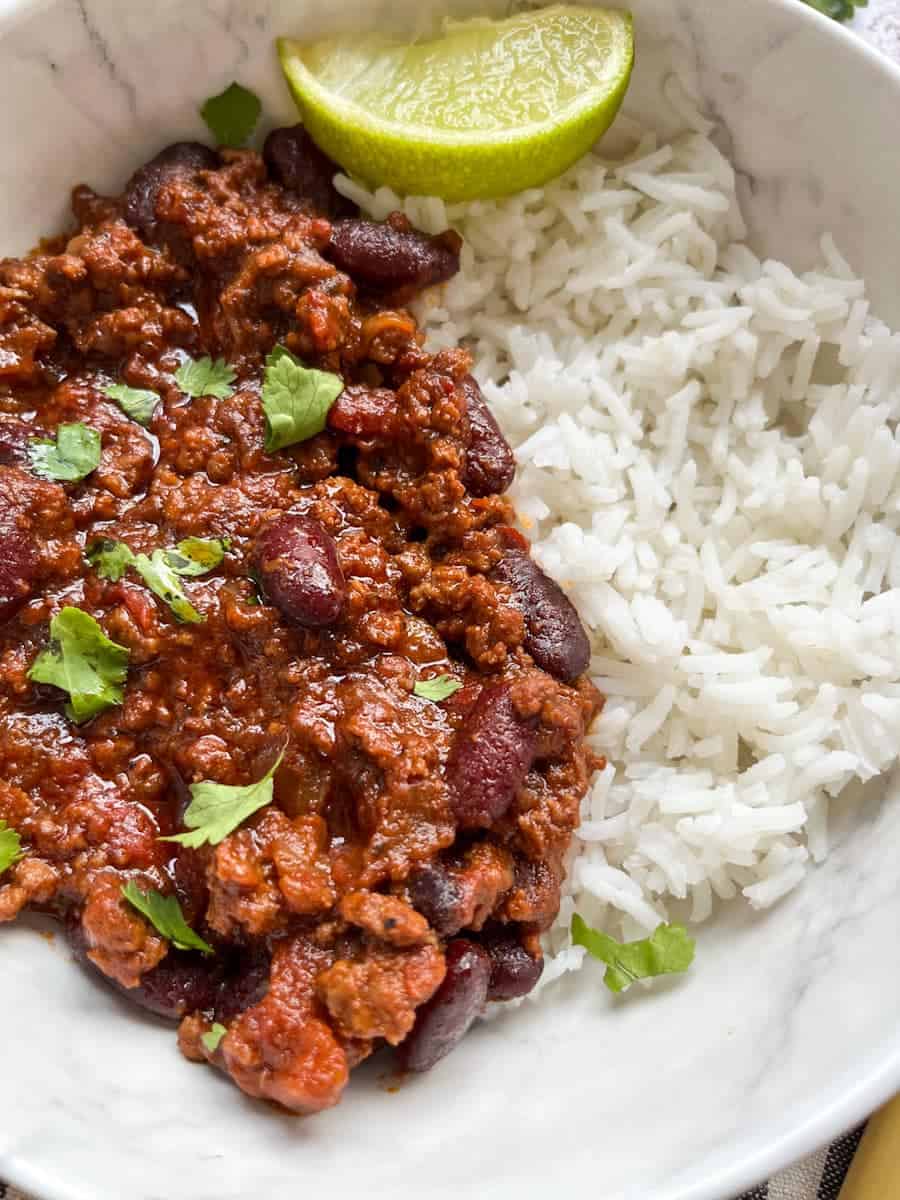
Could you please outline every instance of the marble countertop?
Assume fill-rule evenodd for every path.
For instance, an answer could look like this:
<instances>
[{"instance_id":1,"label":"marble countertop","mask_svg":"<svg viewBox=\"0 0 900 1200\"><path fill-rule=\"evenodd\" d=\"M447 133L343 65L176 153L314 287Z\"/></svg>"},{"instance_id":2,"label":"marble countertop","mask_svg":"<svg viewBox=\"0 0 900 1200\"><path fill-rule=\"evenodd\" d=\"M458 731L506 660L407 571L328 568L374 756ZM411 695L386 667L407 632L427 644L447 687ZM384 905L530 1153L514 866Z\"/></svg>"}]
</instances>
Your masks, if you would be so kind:
<instances>
[{"instance_id":1,"label":"marble countertop","mask_svg":"<svg viewBox=\"0 0 900 1200\"><path fill-rule=\"evenodd\" d=\"M869 0L868 7L860 10L853 24L862 32L864 37L879 49L896 61L900 63L900 0Z\"/></svg>"}]
</instances>

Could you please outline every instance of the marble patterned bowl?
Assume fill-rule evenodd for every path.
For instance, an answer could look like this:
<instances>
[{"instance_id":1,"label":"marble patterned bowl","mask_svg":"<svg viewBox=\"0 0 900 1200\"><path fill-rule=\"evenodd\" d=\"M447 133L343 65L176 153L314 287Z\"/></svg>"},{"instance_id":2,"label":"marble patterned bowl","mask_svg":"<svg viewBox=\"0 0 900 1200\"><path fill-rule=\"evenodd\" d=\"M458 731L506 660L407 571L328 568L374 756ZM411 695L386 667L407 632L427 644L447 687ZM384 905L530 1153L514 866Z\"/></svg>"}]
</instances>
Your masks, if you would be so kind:
<instances>
[{"instance_id":1,"label":"marble patterned bowl","mask_svg":"<svg viewBox=\"0 0 900 1200\"><path fill-rule=\"evenodd\" d=\"M701 933L697 965L689 977L617 1002L590 972L562 983L546 1000L478 1028L440 1068L389 1093L376 1065L361 1069L340 1108L304 1121L244 1098L232 1085L180 1058L172 1035L75 969L60 938L47 940L26 924L2 929L0 1175L46 1200L243 1200L319 1193L335 1200L454 1200L461 1195L520 1200L585 1193L608 1200L722 1200L849 1126L900 1086L899 788L883 783L846 811L832 856L799 891L763 918L732 909ZM292 118L271 45L275 33L319 34L336 28L414 23L445 4L432 0L0 0L0 253L18 253L65 222L69 186L79 180L116 192L133 168L166 142L203 135L197 103L236 77L260 92L270 124ZM900 321L900 227L895 216L900 163L894 116L900 108L900 72L796 0L634 0L639 62L630 104L665 129L671 118L660 88L674 61L685 63L739 170L756 244L804 267L821 230L831 229L857 269L866 274L880 315ZM484 12L487 0L456 0L454 12Z\"/></svg>"}]
</instances>

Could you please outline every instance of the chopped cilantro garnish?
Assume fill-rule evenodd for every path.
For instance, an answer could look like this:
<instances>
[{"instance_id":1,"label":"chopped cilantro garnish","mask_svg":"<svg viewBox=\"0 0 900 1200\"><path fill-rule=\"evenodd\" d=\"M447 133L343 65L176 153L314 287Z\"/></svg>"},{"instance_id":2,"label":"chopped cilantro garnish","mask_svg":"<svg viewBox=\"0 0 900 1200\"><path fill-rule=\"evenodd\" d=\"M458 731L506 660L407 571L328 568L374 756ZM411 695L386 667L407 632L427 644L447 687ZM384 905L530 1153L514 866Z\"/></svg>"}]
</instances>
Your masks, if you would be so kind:
<instances>
[{"instance_id":1,"label":"chopped cilantro garnish","mask_svg":"<svg viewBox=\"0 0 900 1200\"><path fill-rule=\"evenodd\" d=\"M202 623L206 618L190 602L182 587L177 574L167 560L167 551L157 548L149 557L145 554L138 554L134 557L133 566L150 589L167 604L178 621L185 623Z\"/></svg>"},{"instance_id":2,"label":"chopped cilantro garnish","mask_svg":"<svg viewBox=\"0 0 900 1200\"><path fill-rule=\"evenodd\" d=\"M181 390L187 395L195 398L209 396L224 400L232 396L234 392L233 384L237 373L221 358L214 361L207 355L197 360L187 358L176 371L174 377Z\"/></svg>"},{"instance_id":3,"label":"chopped cilantro garnish","mask_svg":"<svg viewBox=\"0 0 900 1200\"><path fill-rule=\"evenodd\" d=\"M201 1035L201 1040L204 1046L209 1053L214 1053L217 1049L222 1039L227 1032L226 1027L216 1021L211 1027L209 1031Z\"/></svg>"},{"instance_id":4,"label":"chopped cilantro garnish","mask_svg":"<svg viewBox=\"0 0 900 1200\"><path fill-rule=\"evenodd\" d=\"M208 99L200 109L200 114L210 130L217 144L230 147L240 147L244 145L254 130L262 110L261 102L255 94L236 82L232 82L224 91Z\"/></svg>"},{"instance_id":5,"label":"chopped cilantro garnish","mask_svg":"<svg viewBox=\"0 0 900 1200\"><path fill-rule=\"evenodd\" d=\"M839 22L845 22L850 20L854 17L856 8L867 7L868 0L805 0L809 5L826 15Z\"/></svg>"},{"instance_id":6,"label":"chopped cilantro garnish","mask_svg":"<svg viewBox=\"0 0 900 1200\"><path fill-rule=\"evenodd\" d=\"M579 915L575 914L572 919L571 931L574 943L585 947L592 956L607 964L604 981L609 989L618 994L637 980L654 977L664 974L685 972L694 959L695 943L682 925L660 924L650 937L629 943L620 943L608 935L589 927Z\"/></svg>"},{"instance_id":7,"label":"chopped cilantro garnish","mask_svg":"<svg viewBox=\"0 0 900 1200\"><path fill-rule=\"evenodd\" d=\"M190 602L179 580L179 576L191 577L201 575L219 566L230 543L228 539L206 539L190 537L182 540L174 548L154 550L150 555L133 553L126 543L101 538L87 549L86 558L94 566L101 578L118 582L130 566L137 571L150 589L168 605L178 620L187 623L199 623L206 619Z\"/></svg>"},{"instance_id":8,"label":"chopped cilantro garnish","mask_svg":"<svg viewBox=\"0 0 900 1200\"><path fill-rule=\"evenodd\" d=\"M44 439L32 439L28 452L33 471L44 478L56 481L71 482L82 480L99 465L101 454L101 437L98 431L79 422L59 426L55 441Z\"/></svg>"},{"instance_id":9,"label":"chopped cilantro garnish","mask_svg":"<svg viewBox=\"0 0 900 1200\"><path fill-rule=\"evenodd\" d=\"M213 948L194 931L186 922L178 899L173 895L165 895L155 890L142 891L133 879L121 888L122 896L138 911L149 920L159 934L180 950L198 950L205 954L214 954Z\"/></svg>"},{"instance_id":10,"label":"chopped cilantro garnish","mask_svg":"<svg viewBox=\"0 0 900 1200\"><path fill-rule=\"evenodd\" d=\"M283 750L267 773L258 781L246 786L233 786L204 781L190 785L191 802L184 814L184 822L190 831L161 839L196 848L205 844L216 845L254 813L269 804L273 798L273 778L283 758Z\"/></svg>"},{"instance_id":11,"label":"chopped cilantro garnish","mask_svg":"<svg viewBox=\"0 0 900 1200\"><path fill-rule=\"evenodd\" d=\"M50 646L39 654L28 673L29 680L58 686L69 694L68 713L77 724L90 719L108 707L121 703L129 655L128 649L111 641L94 618L79 608L65 606L50 622Z\"/></svg>"},{"instance_id":12,"label":"chopped cilantro garnish","mask_svg":"<svg viewBox=\"0 0 900 1200\"><path fill-rule=\"evenodd\" d=\"M95 569L101 578L114 582L119 581L134 562L134 555L126 543L104 538L93 542L86 551L85 558Z\"/></svg>"},{"instance_id":13,"label":"chopped cilantro garnish","mask_svg":"<svg viewBox=\"0 0 900 1200\"><path fill-rule=\"evenodd\" d=\"M461 682L450 675L442 675L426 680L418 681L414 686L414 694L419 697L436 702L443 701L456 692L463 686Z\"/></svg>"},{"instance_id":14,"label":"chopped cilantro garnish","mask_svg":"<svg viewBox=\"0 0 900 1200\"><path fill-rule=\"evenodd\" d=\"M20 836L16 830L9 827L4 819L0 819L0 875L24 857L24 853L22 849Z\"/></svg>"},{"instance_id":15,"label":"chopped cilantro garnish","mask_svg":"<svg viewBox=\"0 0 900 1200\"><path fill-rule=\"evenodd\" d=\"M279 345L274 348L266 360L262 392L262 405L266 420L265 450L269 453L305 440L325 429L329 409L345 387L342 379L334 374L304 367L290 351Z\"/></svg>"},{"instance_id":16,"label":"chopped cilantro garnish","mask_svg":"<svg viewBox=\"0 0 900 1200\"><path fill-rule=\"evenodd\" d=\"M208 539L189 537L181 541L173 548L164 551L166 561L170 568L180 576L189 577L202 575L216 568L222 561L230 545L229 539Z\"/></svg>"},{"instance_id":17,"label":"chopped cilantro garnish","mask_svg":"<svg viewBox=\"0 0 900 1200\"><path fill-rule=\"evenodd\" d=\"M143 426L149 426L156 408L160 401L160 396L155 392L150 390L133 388L124 384L115 384L107 386L104 390L106 397L115 400L126 415Z\"/></svg>"}]
</instances>

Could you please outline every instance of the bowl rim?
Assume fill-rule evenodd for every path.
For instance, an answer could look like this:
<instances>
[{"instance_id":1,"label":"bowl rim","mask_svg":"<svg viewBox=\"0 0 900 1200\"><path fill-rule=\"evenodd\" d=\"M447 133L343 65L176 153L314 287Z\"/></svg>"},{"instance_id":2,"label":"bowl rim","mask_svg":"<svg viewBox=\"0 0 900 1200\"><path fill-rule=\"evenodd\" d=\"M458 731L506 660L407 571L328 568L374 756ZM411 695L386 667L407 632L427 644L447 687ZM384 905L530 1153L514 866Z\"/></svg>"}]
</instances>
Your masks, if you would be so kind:
<instances>
[{"instance_id":1,"label":"bowl rim","mask_svg":"<svg viewBox=\"0 0 900 1200\"><path fill-rule=\"evenodd\" d=\"M900 1029L886 1045L884 1055L861 1063L858 1080L842 1079L844 1091L826 1098L823 1106L788 1124L775 1139L754 1146L745 1126L740 1126L710 1156L710 1167L701 1179L686 1177L683 1170L658 1192L653 1200L725 1200L736 1197L854 1128L900 1091ZM796 21L798 28L817 28L820 36L830 37L842 53L854 56L893 85L900 99L900 66L857 33L819 12L805 0L751 0ZM0 1150L0 1179L40 1200L95 1200L77 1180L63 1179L43 1165ZM67 0L0 0L0 38L11 32L24 19ZM624 7L628 0L574 0L578 5ZM700 7L705 0L685 0ZM555 0L537 0L542 7Z\"/></svg>"}]
</instances>

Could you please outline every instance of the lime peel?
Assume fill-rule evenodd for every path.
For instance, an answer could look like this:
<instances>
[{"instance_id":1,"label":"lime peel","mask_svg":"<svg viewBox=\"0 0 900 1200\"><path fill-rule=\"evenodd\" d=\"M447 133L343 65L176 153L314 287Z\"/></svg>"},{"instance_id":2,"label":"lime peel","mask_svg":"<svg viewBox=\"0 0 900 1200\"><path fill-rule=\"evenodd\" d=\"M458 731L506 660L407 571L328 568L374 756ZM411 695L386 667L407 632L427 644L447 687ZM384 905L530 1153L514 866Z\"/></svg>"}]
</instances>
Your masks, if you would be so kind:
<instances>
[{"instance_id":1,"label":"lime peel","mask_svg":"<svg viewBox=\"0 0 900 1200\"><path fill-rule=\"evenodd\" d=\"M560 174L587 151L613 121L628 87L634 58L632 22L628 12L555 6L493 23L484 18L448 24L441 38L406 45L378 34L306 44L284 37L277 42L282 66L308 130L322 149L352 175L372 185L387 185L404 194L435 194L452 201L502 195L534 187Z\"/></svg>"}]
</instances>

